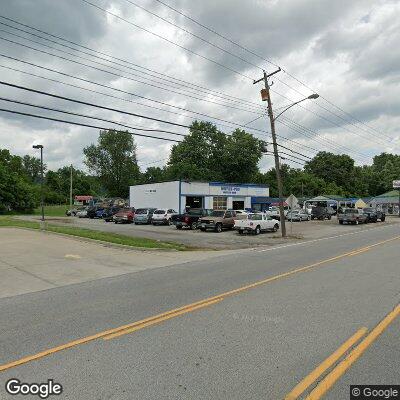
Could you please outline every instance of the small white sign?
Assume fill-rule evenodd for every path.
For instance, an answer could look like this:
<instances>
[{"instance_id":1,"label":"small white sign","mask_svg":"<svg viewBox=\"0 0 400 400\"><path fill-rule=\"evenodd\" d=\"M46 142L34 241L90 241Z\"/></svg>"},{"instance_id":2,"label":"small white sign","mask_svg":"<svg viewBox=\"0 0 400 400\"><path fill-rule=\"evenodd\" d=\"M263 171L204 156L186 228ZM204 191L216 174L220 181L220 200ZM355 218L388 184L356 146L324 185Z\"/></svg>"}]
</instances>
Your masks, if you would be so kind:
<instances>
[{"instance_id":1,"label":"small white sign","mask_svg":"<svg viewBox=\"0 0 400 400\"><path fill-rule=\"evenodd\" d=\"M393 188L400 188L400 180L394 180L393 183Z\"/></svg>"},{"instance_id":2,"label":"small white sign","mask_svg":"<svg viewBox=\"0 0 400 400\"><path fill-rule=\"evenodd\" d=\"M295 208L298 204L298 199L292 194L284 201L288 204L291 209Z\"/></svg>"}]
</instances>

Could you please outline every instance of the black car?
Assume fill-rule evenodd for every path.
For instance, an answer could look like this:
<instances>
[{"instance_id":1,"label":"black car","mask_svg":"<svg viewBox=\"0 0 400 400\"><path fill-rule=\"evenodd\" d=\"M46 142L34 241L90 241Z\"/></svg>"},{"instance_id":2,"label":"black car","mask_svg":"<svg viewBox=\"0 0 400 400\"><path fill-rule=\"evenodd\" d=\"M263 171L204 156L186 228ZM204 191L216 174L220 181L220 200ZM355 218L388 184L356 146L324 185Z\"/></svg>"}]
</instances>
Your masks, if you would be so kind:
<instances>
[{"instance_id":1,"label":"black car","mask_svg":"<svg viewBox=\"0 0 400 400\"><path fill-rule=\"evenodd\" d=\"M381 222L385 221L385 213L379 210L374 209L374 208L369 207L363 209L363 213L367 215L367 221L365 222L377 222L379 219Z\"/></svg>"},{"instance_id":2,"label":"black car","mask_svg":"<svg viewBox=\"0 0 400 400\"><path fill-rule=\"evenodd\" d=\"M109 222L113 221L113 217L116 213L120 211L121 208L119 207L110 207L103 210L102 217L103 218L105 222Z\"/></svg>"},{"instance_id":3,"label":"black car","mask_svg":"<svg viewBox=\"0 0 400 400\"><path fill-rule=\"evenodd\" d=\"M327 219L330 220L332 216L327 207L326 207L316 206L318 207L313 207L311 213L311 218L312 220L316 219L321 220Z\"/></svg>"}]
</instances>

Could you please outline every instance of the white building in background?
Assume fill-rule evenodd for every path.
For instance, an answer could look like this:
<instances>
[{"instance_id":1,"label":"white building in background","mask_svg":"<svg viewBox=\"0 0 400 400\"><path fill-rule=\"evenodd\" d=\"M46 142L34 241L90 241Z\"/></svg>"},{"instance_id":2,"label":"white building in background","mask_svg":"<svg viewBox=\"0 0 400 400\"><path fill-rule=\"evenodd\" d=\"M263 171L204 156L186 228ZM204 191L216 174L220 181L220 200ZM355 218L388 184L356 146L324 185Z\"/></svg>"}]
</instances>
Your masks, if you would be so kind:
<instances>
[{"instance_id":1,"label":"white building in background","mask_svg":"<svg viewBox=\"0 0 400 400\"><path fill-rule=\"evenodd\" d=\"M267 185L255 184L235 184L219 182L173 181L130 186L130 206L137 208L153 207L160 208L171 208L180 212L184 211L186 207L195 208L222 209L250 209L258 197L264 198L269 196L269 188Z\"/></svg>"}]
</instances>

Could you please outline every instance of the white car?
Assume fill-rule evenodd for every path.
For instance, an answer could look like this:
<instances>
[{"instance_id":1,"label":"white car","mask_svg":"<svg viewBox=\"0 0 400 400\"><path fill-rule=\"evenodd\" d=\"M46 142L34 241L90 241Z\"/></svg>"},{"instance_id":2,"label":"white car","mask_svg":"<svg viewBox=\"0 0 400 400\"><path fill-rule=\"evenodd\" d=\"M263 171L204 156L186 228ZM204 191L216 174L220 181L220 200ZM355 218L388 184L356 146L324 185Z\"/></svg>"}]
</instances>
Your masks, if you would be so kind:
<instances>
[{"instance_id":1,"label":"white car","mask_svg":"<svg viewBox=\"0 0 400 400\"><path fill-rule=\"evenodd\" d=\"M280 220L280 210L278 206L271 206L268 211L265 212L265 213L273 218L273 219ZM284 215L286 216L289 211L289 208L286 206L284 206Z\"/></svg>"},{"instance_id":2,"label":"white car","mask_svg":"<svg viewBox=\"0 0 400 400\"><path fill-rule=\"evenodd\" d=\"M161 209L161 208L155 210L152 217L152 221L151 221L153 225L170 225L172 224L171 219L171 217L179 214L173 209Z\"/></svg>"},{"instance_id":3,"label":"white car","mask_svg":"<svg viewBox=\"0 0 400 400\"><path fill-rule=\"evenodd\" d=\"M76 214L77 217L82 218L86 218L87 216L87 208L86 208L79 210Z\"/></svg>"},{"instance_id":4,"label":"white car","mask_svg":"<svg viewBox=\"0 0 400 400\"><path fill-rule=\"evenodd\" d=\"M234 220L234 229L238 230L239 234L242 234L246 232L251 232L257 235L263 231L271 231L276 232L279 228L279 221L264 213L252 213L248 215L247 219L238 220Z\"/></svg>"}]
</instances>

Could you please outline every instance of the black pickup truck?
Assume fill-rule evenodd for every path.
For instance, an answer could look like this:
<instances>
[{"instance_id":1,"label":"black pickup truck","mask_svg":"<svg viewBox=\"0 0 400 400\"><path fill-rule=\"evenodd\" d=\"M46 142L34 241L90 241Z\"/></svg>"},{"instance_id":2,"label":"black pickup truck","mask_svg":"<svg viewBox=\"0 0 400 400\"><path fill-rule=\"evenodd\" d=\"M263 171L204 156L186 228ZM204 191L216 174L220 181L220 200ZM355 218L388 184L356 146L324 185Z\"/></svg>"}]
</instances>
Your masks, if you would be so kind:
<instances>
[{"instance_id":1,"label":"black pickup truck","mask_svg":"<svg viewBox=\"0 0 400 400\"><path fill-rule=\"evenodd\" d=\"M382 222L384 222L386 217L385 213L379 210L369 207L363 209L364 214L368 215L367 216L367 222L376 222L379 220Z\"/></svg>"},{"instance_id":2,"label":"black pickup truck","mask_svg":"<svg viewBox=\"0 0 400 400\"><path fill-rule=\"evenodd\" d=\"M199 219L205 216L209 216L213 210L207 209L197 208L199 209L190 209L187 213L177 215L172 217L172 222L176 227L178 229L182 229L183 227L187 227L193 230L197 228L198 222Z\"/></svg>"}]
</instances>

